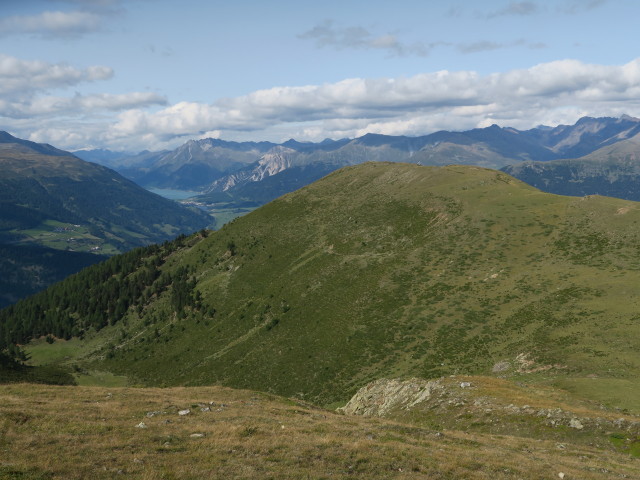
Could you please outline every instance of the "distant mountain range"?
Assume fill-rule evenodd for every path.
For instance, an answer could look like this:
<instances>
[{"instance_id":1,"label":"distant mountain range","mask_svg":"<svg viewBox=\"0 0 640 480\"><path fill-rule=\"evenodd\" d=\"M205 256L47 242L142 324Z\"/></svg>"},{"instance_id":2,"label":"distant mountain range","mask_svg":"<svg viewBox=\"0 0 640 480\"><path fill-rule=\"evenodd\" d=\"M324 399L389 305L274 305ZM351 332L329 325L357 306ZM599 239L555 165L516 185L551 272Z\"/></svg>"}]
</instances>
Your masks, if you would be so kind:
<instances>
[{"instance_id":1,"label":"distant mountain range","mask_svg":"<svg viewBox=\"0 0 640 480\"><path fill-rule=\"evenodd\" d=\"M212 223L210 217L199 211L193 210L149 192L110 169L80 159L67 152L45 144L40 144L16 138L5 132L0 132L0 249L4 253L0 265L2 275L0 305L4 305L57 281L89 264L136 247L171 239L181 233L191 233Z\"/></svg>"},{"instance_id":2,"label":"distant mountain range","mask_svg":"<svg viewBox=\"0 0 640 480\"><path fill-rule=\"evenodd\" d=\"M213 139L190 141L173 151L145 152L134 156L123 154L110 156L103 151L75 152L83 158L108 164L127 177L143 186L189 190L200 193L199 201L259 205L306 185L339 168L371 161L393 161L435 166L453 164L474 165L498 169L524 162L549 162L561 159L574 159L591 155L587 160L592 160L607 152L603 149L631 139L640 133L640 119L624 116L618 118L606 117L600 118L584 117L574 125L561 125L553 128L542 126L525 131L494 125L489 127L461 132L442 131L419 137L395 136L368 134L355 139L327 140L317 143L290 141L279 144L267 142L230 142ZM517 168L508 171L526 181ZM600 182L596 182L602 194L609 194ZM539 188L545 189L545 182L540 182Z\"/></svg>"},{"instance_id":3,"label":"distant mountain range","mask_svg":"<svg viewBox=\"0 0 640 480\"><path fill-rule=\"evenodd\" d=\"M640 201L640 134L633 137L605 146L578 159L557 160L546 162L526 162L503 168L505 172L542 190L547 192L565 195L581 196L597 194L631 200Z\"/></svg>"}]
</instances>

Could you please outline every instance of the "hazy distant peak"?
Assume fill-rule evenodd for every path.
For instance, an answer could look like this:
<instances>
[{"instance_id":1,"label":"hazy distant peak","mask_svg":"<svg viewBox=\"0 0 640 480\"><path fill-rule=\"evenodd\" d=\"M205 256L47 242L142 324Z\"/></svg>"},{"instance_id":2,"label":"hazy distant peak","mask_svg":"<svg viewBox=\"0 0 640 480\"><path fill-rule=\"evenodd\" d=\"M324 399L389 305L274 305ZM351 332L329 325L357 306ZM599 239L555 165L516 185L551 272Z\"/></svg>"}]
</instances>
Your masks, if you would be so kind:
<instances>
[{"instance_id":1,"label":"hazy distant peak","mask_svg":"<svg viewBox=\"0 0 640 480\"><path fill-rule=\"evenodd\" d=\"M640 118L635 117L625 114L623 114L620 118L620 120L623 120L636 122L640 122Z\"/></svg>"}]
</instances>

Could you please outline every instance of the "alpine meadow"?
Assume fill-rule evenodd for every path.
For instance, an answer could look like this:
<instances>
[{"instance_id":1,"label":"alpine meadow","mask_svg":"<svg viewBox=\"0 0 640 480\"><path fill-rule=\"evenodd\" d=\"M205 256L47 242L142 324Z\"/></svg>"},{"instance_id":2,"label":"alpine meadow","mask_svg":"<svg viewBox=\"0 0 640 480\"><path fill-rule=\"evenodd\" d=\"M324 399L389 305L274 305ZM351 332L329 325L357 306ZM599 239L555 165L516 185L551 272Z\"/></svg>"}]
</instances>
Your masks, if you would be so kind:
<instances>
[{"instance_id":1,"label":"alpine meadow","mask_svg":"<svg viewBox=\"0 0 640 480\"><path fill-rule=\"evenodd\" d=\"M331 409L344 405L362 387L379 379L404 379L412 387L394 401L394 389L368 401L398 403L403 421L437 431L448 429L482 435L496 434L590 445L606 451L635 452L638 404L638 295L640 268L640 210L635 202L604 197L567 197L544 193L501 172L470 166L425 167L403 164L369 163L339 170L313 184L270 203L214 232L204 231L160 245L138 249L88 268L43 292L1 311L4 344L29 342L25 349L31 359L30 375L75 379L79 383L159 387L220 385L275 394ZM453 400L428 407L431 387L413 385L416 378L441 379L437 390ZM410 401L411 388L423 393L416 402ZM497 466L490 463L479 468L482 476ZM503 478L517 478L523 471L515 470ZM270 412L264 411L260 422L269 422ZM464 407L484 403L490 407L479 409Z\"/></svg>"},{"instance_id":2,"label":"alpine meadow","mask_svg":"<svg viewBox=\"0 0 640 480\"><path fill-rule=\"evenodd\" d=\"M0 0L0 480L640 480L640 55L632 33L638 29L640 2L631 0L275 1Z\"/></svg>"}]
</instances>

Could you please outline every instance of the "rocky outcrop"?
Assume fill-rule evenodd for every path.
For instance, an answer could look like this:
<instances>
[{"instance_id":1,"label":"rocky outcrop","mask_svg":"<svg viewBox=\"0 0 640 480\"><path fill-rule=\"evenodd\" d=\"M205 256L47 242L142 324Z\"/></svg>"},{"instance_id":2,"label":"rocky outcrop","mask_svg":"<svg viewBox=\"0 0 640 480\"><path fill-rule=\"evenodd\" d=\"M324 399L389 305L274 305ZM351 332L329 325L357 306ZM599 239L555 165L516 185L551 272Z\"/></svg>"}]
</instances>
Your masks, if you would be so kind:
<instances>
[{"instance_id":1,"label":"rocky outcrop","mask_svg":"<svg viewBox=\"0 0 640 480\"><path fill-rule=\"evenodd\" d=\"M214 182L205 190L206 192L225 191L237 186L252 182L258 182L267 177L275 175L292 166L292 159L296 152L289 148L278 146L272 149L264 155L262 155L255 166L249 167L233 174L224 177Z\"/></svg>"},{"instance_id":2,"label":"rocky outcrop","mask_svg":"<svg viewBox=\"0 0 640 480\"><path fill-rule=\"evenodd\" d=\"M459 377L453 376L432 380L413 378L408 380L392 379L379 379L362 387L344 407L337 409L342 413L350 415L375 416L425 425L435 429L476 430L488 433L526 436L534 433L556 439L580 433L586 437L608 435L615 432L634 441L640 434L640 419L628 414L624 417L615 417L616 411L608 411L602 406L595 410L588 410L583 406L567 409L567 405L549 408L547 398L539 396L527 397L528 387L517 387L508 394L509 385L507 381L480 377ZM524 404L525 399L531 404Z\"/></svg>"},{"instance_id":3,"label":"rocky outcrop","mask_svg":"<svg viewBox=\"0 0 640 480\"><path fill-rule=\"evenodd\" d=\"M361 388L345 406L338 409L341 413L368 416L384 416L393 410L402 409L407 410L429 399L436 390L442 390L440 380L433 380L429 381L415 378L409 380L389 379L383 379L377 380Z\"/></svg>"}]
</instances>

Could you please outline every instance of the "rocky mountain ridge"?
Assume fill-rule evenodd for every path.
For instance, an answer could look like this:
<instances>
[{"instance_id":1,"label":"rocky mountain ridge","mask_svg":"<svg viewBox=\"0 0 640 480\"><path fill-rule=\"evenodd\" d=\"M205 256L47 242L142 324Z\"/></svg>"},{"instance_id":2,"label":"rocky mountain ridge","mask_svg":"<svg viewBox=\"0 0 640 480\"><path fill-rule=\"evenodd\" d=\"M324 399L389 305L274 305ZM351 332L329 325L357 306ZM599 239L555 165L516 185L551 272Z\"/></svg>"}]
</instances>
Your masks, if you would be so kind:
<instances>
[{"instance_id":1,"label":"rocky mountain ridge","mask_svg":"<svg viewBox=\"0 0 640 480\"><path fill-rule=\"evenodd\" d=\"M216 139L191 140L173 151L152 153L119 159L117 168L123 175L146 187L182 189L206 194L200 201L215 201L216 194L223 193L226 202L261 204L319 179L318 172L329 172L345 166L371 161L386 161L412 163L422 165L447 165L451 164L474 165L490 168L503 168L523 162L545 162L562 159L583 157L603 148L631 138L640 132L640 120L629 116L617 118L607 117L598 118L584 117L573 125L543 126L523 131L496 125L459 132L443 131L416 137L369 134L354 139L328 140L319 143L299 142L292 139L280 144L268 142L232 142ZM268 193L259 192L261 184ZM274 178L287 172L287 177Z\"/></svg>"},{"instance_id":2,"label":"rocky mountain ridge","mask_svg":"<svg viewBox=\"0 0 640 480\"><path fill-rule=\"evenodd\" d=\"M238 186L251 182L259 182L268 177L273 176L291 167L292 163L292 157L296 152L294 149L283 146L275 146L266 153L262 155L258 161L256 166L250 169L242 170L238 173L231 174L213 182L210 186L205 189L203 193L226 191Z\"/></svg>"},{"instance_id":3,"label":"rocky mountain ridge","mask_svg":"<svg viewBox=\"0 0 640 480\"><path fill-rule=\"evenodd\" d=\"M545 162L527 162L506 166L502 170L515 177L546 192L564 195L581 196L598 194L631 200L640 201L640 191L638 187L640 180L640 132L632 136L607 145L579 159L556 160ZM625 136L632 133L635 129L623 132Z\"/></svg>"}]
</instances>

